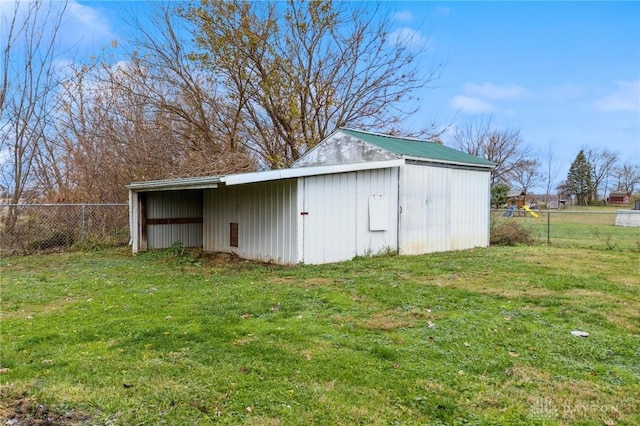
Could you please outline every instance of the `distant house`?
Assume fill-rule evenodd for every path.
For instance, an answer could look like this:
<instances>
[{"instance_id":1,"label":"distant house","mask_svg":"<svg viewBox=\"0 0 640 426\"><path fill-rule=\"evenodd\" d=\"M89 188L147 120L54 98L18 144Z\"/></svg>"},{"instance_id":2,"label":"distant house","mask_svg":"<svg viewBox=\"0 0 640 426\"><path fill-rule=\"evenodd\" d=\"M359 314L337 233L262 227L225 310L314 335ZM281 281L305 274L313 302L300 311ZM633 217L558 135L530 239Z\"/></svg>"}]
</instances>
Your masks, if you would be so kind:
<instances>
[{"instance_id":1,"label":"distant house","mask_svg":"<svg viewBox=\"0 0 640 426\"><path fill-rule=\"evenodd\" d=\"M622 192L618 191L619 192L611 192L608 201L609 204L628 204L630 201L630 194L626 192Z\"/></svg>"},{"instance_id":2,"label":"distant house","mask_svg":"<svg viewBox=\"0 0 640 426\"><path fill-rule=\"evenodd\" d=\"M178 240L186 247L202 247L205 251L234 253L242 258L285 264L305 263L317 264L349 260L356 256L396 251L400 254L417 254L488 246L490 221L490 175L493 163L433 142L344 129L339 129L317 145L288 169L231 175L138 182L129 185L131 239L133 252L166 248Z\"/></svg>"},{"instance_id":3,"label":"distant house","mask_svg":"<svg viewBox=\"0 0 640 426\"><path fill-rule=\"evenodd\" d=\"M521 191L509 191L507 194L507 204L510 208L510 206L514 206L518 208L521 208L525 206L526 200L525 193Z\"/></svg>"},{"instance_id":4,"label":"distant house","mask_svg":"<svg viewBox=\"0 0 640 426\"><path fill-rule=\"evenodd\" d=\"M556 196L552 196L548 198L547 204L547 208L550 209L564 209L566 206L566 199L560 198Z\"/></svg>"}]
</instances>

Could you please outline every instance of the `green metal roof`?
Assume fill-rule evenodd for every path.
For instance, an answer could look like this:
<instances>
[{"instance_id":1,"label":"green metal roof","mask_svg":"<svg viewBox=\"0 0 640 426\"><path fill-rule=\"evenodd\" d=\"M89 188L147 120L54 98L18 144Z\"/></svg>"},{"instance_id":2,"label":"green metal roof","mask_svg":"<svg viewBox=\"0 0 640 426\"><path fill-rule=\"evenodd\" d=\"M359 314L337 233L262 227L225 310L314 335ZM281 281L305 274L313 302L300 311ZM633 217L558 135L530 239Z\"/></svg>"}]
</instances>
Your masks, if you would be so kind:
<instances>
[{"instance_id":1,"label":"green metal roof","mask_svg":"<svg viewBox=\"0 0 640 426\"><path fill-rule=\"evenodd\" d=\"M494 163L482 158L471 155L443 145L435 142L408 138L404 138L387 135L358 131L344 128L340 128L339 131L393 153L398 155L450 162L471 164L485 167L494 166Z\"/></svg>"}]
</instances>

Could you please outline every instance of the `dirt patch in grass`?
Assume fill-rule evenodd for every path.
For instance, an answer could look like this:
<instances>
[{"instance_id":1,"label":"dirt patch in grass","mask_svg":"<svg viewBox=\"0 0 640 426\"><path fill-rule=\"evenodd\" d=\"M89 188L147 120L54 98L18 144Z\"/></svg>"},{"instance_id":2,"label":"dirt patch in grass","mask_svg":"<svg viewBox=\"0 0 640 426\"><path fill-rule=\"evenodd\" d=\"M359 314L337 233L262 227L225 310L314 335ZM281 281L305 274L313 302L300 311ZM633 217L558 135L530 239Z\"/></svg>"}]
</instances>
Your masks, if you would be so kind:
<instances>
[{"instance_id":1,"label":"dirt patch in grass","mask_svg":"<svg viewBox=\"0 0 640 426\"><path fill-rule=\"evenodd\" d=\"M301 280L297 278L291 277L275 277L271 279L271 282L276 284L300 286L307 289L311 288L320 287L331 287L335 285L335 280L328 278L318 277L308 278Z\"/></svg>"},{"instance_id":2,"label":"dirt patch in grass","mask_svg":"<svg viewBox=\"0 0 640 426\"><path fill-rule=\"evenodd\" d=\"M521 298L534 299L543 298L553 296L557 293L551 291L523 284L523 287L517 288L478 288L473 285L463 286L465 285L453 285L452 287L470 290L485 295L502 297L508 299L517 299Z\"/></svg>"},{"instance_id":3,"label":"dirt patch in grass","mask_svg":"<svg viewBox=\"0 0 640 426\"><path fill-rule=\"evenodd\" d=\"M263 416L258 416L254 417L250 417L245 420L245 424L249 426L278 426L282 424L282 422L280 419Z\"/></svg>"},{"instance_id":4,"label":"dirt patch in grass","mask_svg":"<svg viewBox=\"0 0 640 426\"><path fill-rule=\"evenodd\" d=\"M494 275L492 279L476 276L463 276L439 277L431 282L442 288L452 288L466 290L484 295L497 296L509 299L524 298L540 298L552 296L557 294L557 292L536 286L525 281L511 279L510 281L506 279L502 280L499 287L495 286L493 280L500 280Z\"/></svg>"},{"instance_id":5,"label":"dirt patch in grass","mask_svg":"<svg viewBox=\"0 0 640 426\"><path fill-rule=\"evenodd\" d=\"M317 277L319 278L312 278L304 280L303 284L305 288L320 287L329 287L333 286L335 282L333 279L325 278Z\"/></svg>"},{"instance_id":6,"label":"dirt patch in grass","mask_svg":"<svg viewBox=\"0 0 640 426\"><path fill-rule=\"evenodd\" d=\"M409 311L405 311L398 309L392 309L374 313L368 318L356 318L350 315L343 315L335 316L336 320L340 322L347 322L368 330L375 330L390 331L405 328L411 328L415 327L418 321L425 321L430 315L423 311L415 309Z\"/></svg>"},{"instance_id":7,"label":"dirt patch in grass","mask_svg":"<svg viewBox=\"0 0 640 426\"><path fill-rule=\"evenodd\" d=\"M17 319L22 318L30 320L38 316L44 316L54 314L67 308L71 305L79 302L79 299L73 296L67 296L63 298L53 300L44 305L38 306L37 308L29 307L33 309L28 311L25 309L21 309L14 311L8 311L5 309L2 313L3 318L8 319Z\"/></svg>"},{"instance_id":8,"label":"dirt patch in grass","mask_svg":"<svg viewBox=\"0 0 640 426\"><path fill-rule=\"evenodd\" d=\"M640 287L638 284L638 274L626 276L613 276L609 277L610 281L616 284L618 284L624 287L630 287L635 289ZM637 273L640 274L640 267Z\"/></svg>"},{"instance_id":9,"label":"dirt patch in grass","mask_svg":"<svg viewBox=\"0 0 640 426\"><path fill-rule=\"evenodd\" d=\"M57 412L53 410L45 404L38 403L32 398L25 393L13 397L0 392L0 396L2 400L0 403L0 424L18 426L62 426L81 425L91 423L91 417L86 413L76 410L70 410L63 413Z\"/></svg>"}]
</instances>

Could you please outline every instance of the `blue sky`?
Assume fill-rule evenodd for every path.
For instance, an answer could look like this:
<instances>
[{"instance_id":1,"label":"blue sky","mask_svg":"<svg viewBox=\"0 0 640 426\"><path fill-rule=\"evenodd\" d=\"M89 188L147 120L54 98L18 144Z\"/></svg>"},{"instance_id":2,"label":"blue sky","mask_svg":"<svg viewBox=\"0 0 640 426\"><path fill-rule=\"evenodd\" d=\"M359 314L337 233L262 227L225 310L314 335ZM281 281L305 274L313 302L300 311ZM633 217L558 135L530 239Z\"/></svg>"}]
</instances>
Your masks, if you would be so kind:
<instances>
[{"instance_id":1,"label":"blue sky","mask_svg":"<svg viewBox=\"0 0 640 426\"><path fill-rule=\"evenodd\" d=\"M497 126L520 129L522 138L542 155L553 145L559 159L566 165L564 173L582 147L605 148L619 153L621 159L640 163L640 2L409 2L400 4L414 18L405 22L408 28L421 29L429 39L433 54L444 61L445 65L438 88L430 92L426 101L433 104L423 108L424 118L436 113L443 118L455 116L454 123L464 123L481 114L490 114Z\"/></svg>"},{"instance_id":2,"label":"blue sky","mask_svg":"<svg viewBox=\"0 0 640 426\"><path fill-rule=\"evenodd\" d=\"M498 128L518 129L524 141L542 157L553 146L556 161L561 165L558 181L564 179L569 166L581 148L606 148L619 154L622 161L640 162L640 1L614 2L552 2L546 1L530 2L394 1L385 4L385 10L393 11L393 22L399 37L413 36L428 43L427 63L443 63L441 77L422 96L420 112L409 120L410 127L417 128L423 123L434 121L459 125L489 115ZM124 40L129 30L121 20L124 10L135 9L140 17L149 11L149 3L118 1L70 1L68 21L62 39L82 51L96 53L113 40ZM12 2L0 0L0 9Z\"/></svg>"}]
</instances>

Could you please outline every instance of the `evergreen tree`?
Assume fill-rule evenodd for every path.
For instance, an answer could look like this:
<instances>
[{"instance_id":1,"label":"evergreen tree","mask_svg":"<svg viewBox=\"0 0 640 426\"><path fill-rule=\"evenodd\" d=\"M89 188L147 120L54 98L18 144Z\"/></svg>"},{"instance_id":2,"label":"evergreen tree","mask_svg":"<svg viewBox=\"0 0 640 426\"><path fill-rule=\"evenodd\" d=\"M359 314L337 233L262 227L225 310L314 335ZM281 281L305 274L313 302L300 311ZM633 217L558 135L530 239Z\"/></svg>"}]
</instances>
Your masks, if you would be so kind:
<instances>
[{"instance_id":1,"label":"evergreen tree","mask_svg":"<svg viewBox=\"0 0 640 426\"><path fill-rule=\"evenodd\" d=\"M578 205L582 205L586 206L591 198L593 185L592 184L592 166L588 161L582 149L576 157L571 166L568 173L566 182L569 193L576 196Z\"/></svg>"},{"instance_id":2,"label":"evergreen tree","mask_svg":"<svg viewBox=\"0 0 640 426\"><path fill-rule=\"evenodd\" d=\"M508 194L510 187L505 184L499 183L491 187L491 203L493 208L501 208L505 206L507 202L508 198Z\"/></svg>"}]
</instances>

